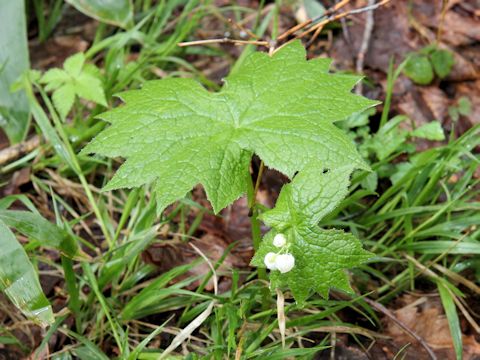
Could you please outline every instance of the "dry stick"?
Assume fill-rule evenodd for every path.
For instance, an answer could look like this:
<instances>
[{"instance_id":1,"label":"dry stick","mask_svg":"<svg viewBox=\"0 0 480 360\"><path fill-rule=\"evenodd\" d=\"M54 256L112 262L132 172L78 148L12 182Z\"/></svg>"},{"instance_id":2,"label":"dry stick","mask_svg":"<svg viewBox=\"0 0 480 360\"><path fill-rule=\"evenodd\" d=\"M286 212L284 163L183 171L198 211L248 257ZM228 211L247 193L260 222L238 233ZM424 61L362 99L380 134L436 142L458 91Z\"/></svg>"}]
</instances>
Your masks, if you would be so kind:
<instances>
[{"instance_id":1,"label":"dry stick","mask_svg":"<svg viewBox=\"0 0 480 360\"><path fill-rule=\"evenodd\" d=\"M440 44L441 40L442 33L444 22L445 17L448 9L448 0L442 0L442 4L441 15L438 27L437 29L436 40L437 45Z\"/></svg>"},{"instance_id":2,"label":"dry stick","mask_svg":"<svg viewBox=\"0 0 480 360\"><path fill-rule=\"evenodd\" d=\"M23 142L14 145L0 151L0 165L8 163L16 159L25 154L30 152L38 147L39 147L41 140L40 136L36 135Z\"/></svg>"},{"instance_id":3,"label":"dry stick","mask_svg":"<svg viewBox=\"0 0 480 360\"><path fill-rule=\"evenodd\" d=\"M423 338L418 335L406 325L397 318L391 311L386 308L381 304L366 297L364 299L367 303L378 311L382 313L394 322L398 326L401 328L418 342L426 351L432 360L438 360L435 354L428 344L427 344Z\"/></svg>"},{"instance_id":4,"label":"dry stick","mask_svg":"<svg viewBox=\"0 0 480 360\"><path fill-rule=\"evenodd\" d=\"M333 15L322 21L316 24L309 29L303 32L295 38L301 38L310 33L314 31L319 27L323 27L326 24L330 22L335 21L350 15L359 14L365 12L374 10L386 4L392 0L383 0L378 3L371 6L367 6L362 8L350 10L336 15Z\"/></svg>"},{"instance_id":5,"label":"dry stick","mask_svg":"<svg viewBox=\"0 0 480 360\"><path fill-rule=\"evenodd\" d=\"M312 37L307 44L307 48L311 46L320 34L324 27L325 26L321 26L320 28L319 26L315 32Z\"/></svg>"},{"instance_id":6,"label":"dry stick","mask_svg":"<svg viewBox=\"0 0 480 360\"><path fill-rule=\"evenodd\" d=\"M369 45L374 25L374 17L373 10L366 11L366 21L363 35L363 39L357 56L356 69L356 73L359 74L363 73L365 55L368 50ZM356 91L357 95L362 95L363 85L362 81L360 81L357 86ZM368 0L368 6L372 6L375 4L375 0Z\"/></svg>"},{"instance_id":7,"label":"dry stick","mask_svg":"<svg viewBox=\"0 0 480 360\"><path fill-rule=\"evenodd\" d=\"M244 40L238 40L227 38L220 38L218 39L210 39L185 42L178 43L177 45L181 47L190 46L210 44L217 43L228 43L236 45L250 45L248 44L268 47L269 46L269 42L265 41L261 41L251 40L252 41Z\"/></svg>"},{"instance_id":8,"label":"dry stick","mask_svg":"<svg viewBox=\"0 0 480 360\"><path fill-rule=\"evenodd\" d=\"M368 11L374 10L392 0L383 0L377 4L358 9L350 10L334 16L330 16L326 19L316 24L309 29L294 38L299 39L312 32L315 31L317 35L320 33L321 29L317 32L318 28L322 28L328 23L353 14L357 14ZM178 43L177 45L181 47L219 43L228 43L236 45L255 45L268 47L272 48L272 43L268 41L252 40L239 40L227 38L220 38L216 39L209 39ZM304 23L299 24L288 30L277 38L274 43L284 39L295 32L324 17L327 13L332 12L338 9L349 2L349 1L344 0L337 4L342 6L337 6L330 11L328 11L323 15L319 17L305 21ZM282 47L289 43L294 40L291 40L281 46ZM277 47L271 54L280 49Z\"/></svg>"},{"instance_id":9,"label":"dry stick","mask_svg":"<svg viewBox=\"0 0 480 360\"><path fill-rule=\"evenodd\" d=\"M280 41L286 38L297 31L307 26L313 22L313 19L310 19L297 25L289 29L277 37L277 41Z\"/></svg>"},{"instance_id":10,"label":"dry stick","mask_svg":"<svg viewBox=\"0 0 480 360\"><path fill-rule=\"evenodd\" d=\"M447 287L446 288L447 290L457 306L460 310L466 319L469 323L474 329L479 335L480 331L480 327L473 318L470 314L457 296Z\"/></svg>"},{"instance_id":11,"label":"dry stick","mask_svg":"<svg viewBox=\"0 0 480 360\"><path fill-rule=\"evenodd\" d=\"M480 287L471 281L466 279L462 276L457 273L446 268L436 263L432 264L432 266L439 271L454 281L462 284L467 287L471 290L475 292L476 294L480 295Z\"/></svg>"},{"instance_id":12,"label":"dry stick","mask_svg":"<svg viewBox=\"0 0 480 360\"><path fill-rule=\"evenodd\" d=\"M324 17L329 15L335 12L344 6L352 0L342 0L330 9L328 10L323 14L315 18L309 19L287 30L279 36L278 36L276 40L280 41L286 38L297 31L304 28L312 23L317 21Z\"/></svg>"}]
</instances>

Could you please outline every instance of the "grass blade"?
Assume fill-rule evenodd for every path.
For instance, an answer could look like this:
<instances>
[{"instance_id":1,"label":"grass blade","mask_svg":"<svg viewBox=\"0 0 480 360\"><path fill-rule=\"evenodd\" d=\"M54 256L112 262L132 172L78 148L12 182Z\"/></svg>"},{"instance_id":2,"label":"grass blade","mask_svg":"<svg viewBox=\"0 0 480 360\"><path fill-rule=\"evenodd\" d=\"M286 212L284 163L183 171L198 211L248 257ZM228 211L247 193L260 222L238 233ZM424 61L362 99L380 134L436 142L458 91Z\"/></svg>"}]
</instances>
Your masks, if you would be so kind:
<instances>
[{"instance_id":1,"label":"grass blade","mask_svg":"<svg viewBox=\"0 0 480 360\"><path fill-rule=\"evenodd\" d=\"M453 295L446 285L439 281L438 280L437 285L442 303L447 317L450 331L451 334L457 360L461 360L462 358L463 347L462 340L462 333L458 316L454 300Z\"/></svg>"},{"instance_id":2,"label":"grass blade","mask_svg":"<svg viewBox=\"0 0 480 360\"><path fill-rule=\"evenodd\" d=\"M77 254L78 246L74 239L64 230L48 221L40 215L32 212L11 210L0 210L0 220L3 221L6 225L14 228L18 231L26 236L36 239L44 246L52 247L60 250L68 256L72 257Z\"/></svg>"}]
</instances>

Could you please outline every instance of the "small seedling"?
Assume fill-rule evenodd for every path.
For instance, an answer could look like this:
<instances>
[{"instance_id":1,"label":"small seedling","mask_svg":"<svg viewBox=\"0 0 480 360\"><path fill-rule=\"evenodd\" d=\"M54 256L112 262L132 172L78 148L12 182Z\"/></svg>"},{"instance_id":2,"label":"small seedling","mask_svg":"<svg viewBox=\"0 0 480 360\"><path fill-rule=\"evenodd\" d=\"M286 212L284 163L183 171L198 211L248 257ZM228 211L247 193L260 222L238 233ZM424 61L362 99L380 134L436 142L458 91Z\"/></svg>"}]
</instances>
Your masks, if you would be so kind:
<instances>
[{"instance_id":1,"label":"small seedling","mask_svg":"<svg viewBox=\"0 0 480 360\"><path fill-rule=\"evenodd\" d=\"M82 53L78 53L64 60L64 69L53 68L47 71L39 81L45 85L45 91L53 91L52 99L55 107L64 120L74 105L75 96L92 101L106 107L107 103L104 92L98 69L93 65L89 64L85 64L85 55Z\"/></svg>"},{"instance_id":2,"label":"small seedling","mask_svg":"<svg viewBox=\"0 0 480 360\"><path fill-rule=\"evenodd\" d=\"M454 58L452 53L447 50L439 49L434 45L430 45L417 52L410 54L405 65L404 70L405 75L412 79L416 83L422 85L429 85L434 79L435 75L442 79L446 77L451 71L454 64Z\"/></svg>"}]
</instances>

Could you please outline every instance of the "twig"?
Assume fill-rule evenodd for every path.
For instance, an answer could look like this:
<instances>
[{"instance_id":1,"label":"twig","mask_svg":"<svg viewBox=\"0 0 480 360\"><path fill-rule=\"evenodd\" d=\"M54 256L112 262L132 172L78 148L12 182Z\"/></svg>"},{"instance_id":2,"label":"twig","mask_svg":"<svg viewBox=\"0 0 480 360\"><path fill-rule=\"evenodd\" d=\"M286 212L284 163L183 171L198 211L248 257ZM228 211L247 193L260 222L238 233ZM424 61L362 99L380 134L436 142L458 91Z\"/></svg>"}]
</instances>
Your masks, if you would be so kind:
<instances>
[{"instance_id":1,"label":"twig","mask_svg":"<svg viewBox=\"0 0 480 360\"><path fill-rule=\"evenodd\" d=\"M250 45L248 44L255 45L269 47L270 43L268 41L246 40L238 40L227 38L221 38L217 39L210 39L185 42L178 43L178 46L182 47L200 45L210 44L217 43L228 43L236 45Z\"/></svg>"},{"instance_id":2,"label":"twig","mask_svg":"<svg viewBox=\"0 0 480 360\"><path fill-rule=\"evenodd\" d=\"M324 27L325 26L321 26L317 28L312 37L309 41L307 45L307 47L314 43L314 42L320 34Z\"/></svg>"},{"instance_id":3,"label":"twig","mask_svg":"<svg viewBox=\"0 0 480 360\"><path fill-rule=\"evenodd\" d=\"M314 18L310 19L291 28L286 31L279 36L277 37L277 41L280 41L286 38L297 31L304 28L309 25L316 22L325 17L334 13L341 8L350 2L352 0L342 0L336 4L330 9L321 15Z\"/></svg>"},{"instance_id":4,"label":"twig","mask_svg":"<svg viewBox=\"0 0 480 360\"><path fill-rule=\"evenodd\" d=\"M289 29L277 37L277 41L279 41L283 40L292 34L301 29L309 25L313 22L313 19L309 19Z\"/></svg>"},{"instance_id":5,"label":"twig","mask_svg":"<svg viewBox=\"0 0 480 360\"><path fill-rule=\"evenodd\" d=\"M440 19L437 30L436 39L436 43L440 45L441 39L444 23L445 18L448 8L448 0L442 0L442 6Z\"/></svg>"},{"instance_id":6,"label":"twig","mask_svg":"<svg viewBox=\"0 0 480 360\"><path fill-rule=\"evenodd\" d=\"M378 3L371 6L368 6L361 8L351 10L335 15L330 16L324 20L316 24L296 37L297 38L301 38L310 33L316 31L318 27L324 27L327 23L338 20L347 16L348 16L374 10L386 4L392 0L383 0Z\"/></svg>"},{"instance_id":7,"label":"twig","mask_svg":"<svg viewBox=\"0 0 480 360\"><path fill-rule=\"evenodd\" d=\"M366 21L363 35L363 39L357 56L356 69L357 74L361 74L363 71L365 55L368 50L369 45L374 25L374 17L373 10L366 11ZM359 82L356 88L356 93L360 95L362 94L363 87L363 83ZM375 4L375 0L368 0L368 6L372 6Z\"/></svg>"},{"instance_id":8,"label":"twig","mask_svg":"<svg viewBox=\"0 0 480 360\"><path fill-rule=\"evenodd\" d=\"M316 24L307 30L296 36L294 39L299 39L312 32L315 32L310 43L319 35L324 26L330 22L342 19L347 16L375 10L391 1L392 0L383 0L376 4L357 9L350 10L336 15L332 14L350 2L350 0L342 0L333 7L320 16L308 20L289 29L272 41L252 40L239 40L227 38L209 39L178 43L178 46L182 47L218 43L228 43L236 45L255 45L268 47L271 55L280 49L279 48L275 48L278 42L285 39L289 36L311 24ZM280 48L293 41L293 39L283 44ZM316 22L324 18L325 19L317 23ZM237 25L242 26L240 21Z\"/></svg>"},{"instance_id":9,"label":"twig","mask_svg":"<svg viewBox=\"0 0 480 360\"><path fill-rule=\"evenodd\" d=\"M33 150L38 147L39 147L41 140L40 136L36 135L23 142L14 145L0 151L0 165L8 163Z\"/></svg>"},{"instance_id":10,"label":"twig","mask_svg":"<svg viewBox=\"0 0 480 360\"><path fill-rule=\"evenodd\" d=\"M423 338L418 335L411 329L397 318L393 313L381 304L366 297L364 299L367 303L378 311L382 313L394 322L398 326L401 328L418 342L426 351L432 360L438 360L435 354L428 344L427 344Z\"/></svg>"}]
</instances>

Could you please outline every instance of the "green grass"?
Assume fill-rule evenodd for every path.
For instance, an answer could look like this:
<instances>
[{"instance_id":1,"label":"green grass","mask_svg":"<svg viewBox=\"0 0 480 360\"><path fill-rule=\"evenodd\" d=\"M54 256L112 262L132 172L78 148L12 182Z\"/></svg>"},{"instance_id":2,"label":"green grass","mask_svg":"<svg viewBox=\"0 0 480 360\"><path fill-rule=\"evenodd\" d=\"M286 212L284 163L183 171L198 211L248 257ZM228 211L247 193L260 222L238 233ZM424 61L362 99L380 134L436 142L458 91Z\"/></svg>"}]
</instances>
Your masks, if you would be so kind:
<instances>
[{"instance_id":1,"label":"green grass","mask_svg":"<svg viewBox=\"0 0 480 360\"><path fill-rule=\"evenodd\" d=\"M461 333L459 316L466 316L458 304L480 291L474 280L480 273L480 262L474 256L480 253L479 179L475 175L480 159L473 149L480 144L480 128L476 127L458 138L450 134L447 144L418 154L401 147L380 161L373 152L366 152L379 179L376 190L366 188L363 181L368 174L358 172L353 179L350 194L333 215L323 221L322 226L342 227L356 235L377 256L366 265L350 272L357 295L351 298L337 292L328 300L313 295L302 309L297 306L287 291L285 295L286 333L284 350L278 328L275 294L271 294L266 281L259 279L256 270L229 270L233 285L225 292L216 294L204 289L214 274L213 270L206 276L186 276L173 284L174 279L186 274L200 261L183 265L161 274L141 260L141 252L159 239L165 225L169 226L168 238L193 239L204 213L209 211L189 198L176 204L168 216L157 218L149 187L105 193L98 191L111 176L118 162L77 156L80 148L106 125L94 117L103 110L100 106L91 109L81 102L75 102L72 122L62 123L41 87L34 85L29 95L34 121L48 142L2 170L4 176L24 167L32 167L32 185L28 198L24 195L1 199L2 209L8 208L14 200L31 210L55 219L57 226L67 233L68 244L83 247L80 255L72 259L64 252L55 258L44 247L62 249L61 245L40 243L33 234L24 232L24 247L37 270L61 278L60 288L48 294L51 302L57 305L55 324L46 330L41 345L23 342L17 331L28 334L31 323L19 323L19 315L7 301L0 300L0 312L6 315L0 327L0 343L15 347L26 354L35 351L37 355L48 348L53 359L110 359L157 359L177 335L203 313L209 315L172 354L170 358L196 358L283 359L289 356L308 359L335 343L335 333L347 333L351 341L364 350L374 340L382 337L381 315L362 299L368 297L389 307L394 299L409 291L438 289L449 323L457 355L461 354ZM111 95L127 88L136 88L152 76L153 68L160 68L169 76L190 76L214 91L219 87L186 60L195 49L197 56L207 56L214 49L217 56L230 56L216 47L178 48L177 43L193 37L203 17L224 15L228 8L218 9L209 2L160 1L158 6L150 7L148 1L135 1L135 26L124 31L103 25L98 27L94 44L86 53L90 60L100 59L106 94ZM277 6L273 6L253 31L261 35L276 21ZM257 14L253 9L230 7L238 19ZM42 39L48 37L54 20L40 19L46 27L39 33ZM61 346L51 347L49 341L60 334L66 338ZM198 214L190 228L184 221L189 214ZM201 285L193 290L187 290L188 285L199 280ZM139 49L134 60L126 63L126 57ZM238 61L242 60L252 47L245 47ZM383 113L381 125L388 124L388 113ZM359 128L352 128L352 136L359 138ZM217 270L226 255L212 266ZM56 7L52 17L58 16Z\"/></svg>"}]
</instances>

